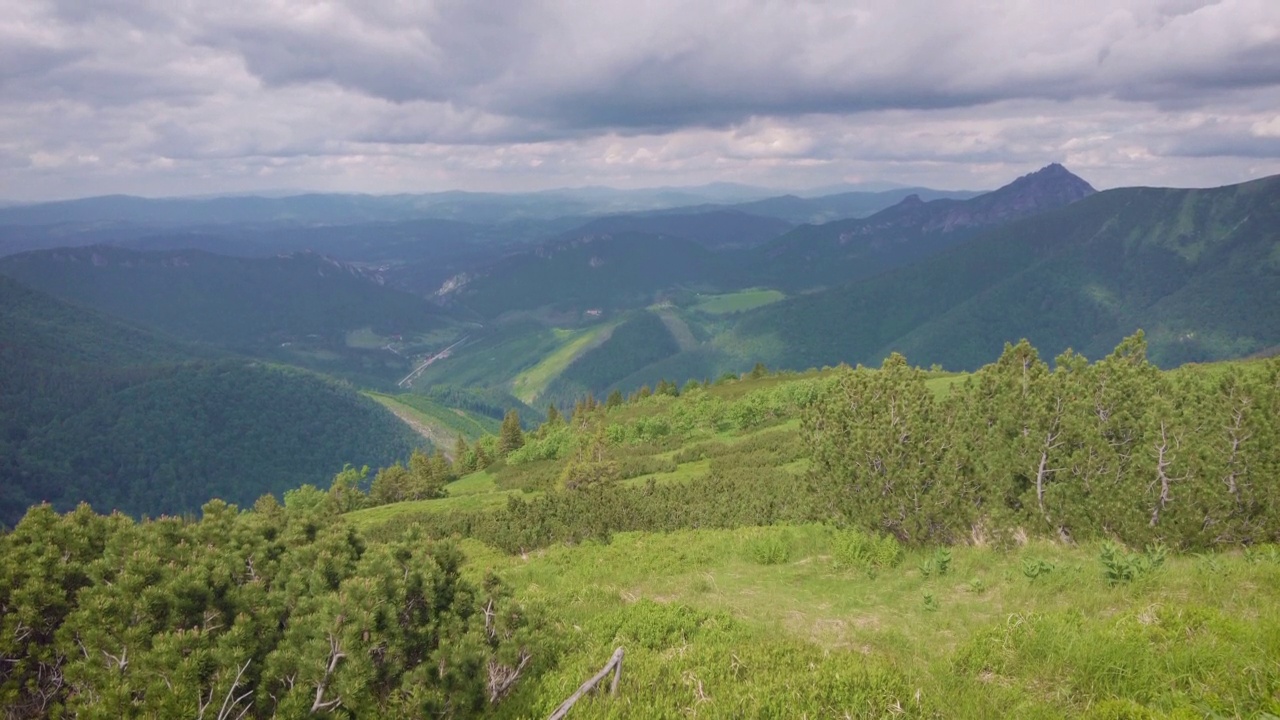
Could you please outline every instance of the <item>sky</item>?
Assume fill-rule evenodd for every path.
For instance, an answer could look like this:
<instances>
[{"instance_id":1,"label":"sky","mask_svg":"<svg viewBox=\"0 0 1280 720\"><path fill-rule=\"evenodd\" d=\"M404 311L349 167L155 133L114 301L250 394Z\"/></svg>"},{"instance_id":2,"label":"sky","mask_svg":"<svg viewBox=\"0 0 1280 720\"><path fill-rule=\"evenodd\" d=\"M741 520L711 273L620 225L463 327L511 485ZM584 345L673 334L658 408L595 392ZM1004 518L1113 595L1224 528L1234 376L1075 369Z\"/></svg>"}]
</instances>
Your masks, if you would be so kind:
<instances>
[{"instance_id":1,"label":"sky","mask_svg":"<svg viewBox=\"0 0 1280 720\"><path fill-rule=\"evenodd\" d=\"M1280 1L1265 0L624 0L0 0L0 199L28 201L117 193L157 196L288 190L379 193L466 190L519 191L599 185L628 188L732 182L787 189L879 182L949 189L985 189L1058 161L1100 189L1127 185L1214 186L1280 173Z\"/></svg>"}]
</instances>

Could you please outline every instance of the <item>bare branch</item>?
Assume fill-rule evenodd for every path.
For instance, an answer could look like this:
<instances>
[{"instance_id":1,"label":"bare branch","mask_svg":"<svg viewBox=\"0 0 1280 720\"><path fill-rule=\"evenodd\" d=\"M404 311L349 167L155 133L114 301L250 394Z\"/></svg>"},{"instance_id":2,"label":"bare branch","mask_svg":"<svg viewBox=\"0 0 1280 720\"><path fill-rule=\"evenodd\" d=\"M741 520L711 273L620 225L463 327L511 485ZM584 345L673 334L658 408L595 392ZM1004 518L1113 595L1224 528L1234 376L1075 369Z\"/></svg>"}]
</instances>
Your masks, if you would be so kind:
<instances>
[{"instance_id":1,"label":"bare branch","mask_svg":"<svg viewBox=\"0 0 1280 720\"><path fill-rule=\"evenodd\" d=\"M314 713L331 709L341 704L341 696L325 702L324 695L339 662L347 656L342 652L336 636L329 634L329 640L331 649L327 669L321 681L317 683L315 697L310 712Z\"/></svg>"},{"instance_id":2,"label":"bare branch","mask_svg":"<svg viewBox=\"0 0 1280 720\"><path fill-rule=\"evenodd\" d=\"M249 658L240 668L238 672L227 692L217 717L217 720L226 720L230 717L230 713L234 711L235 707L252 693L252 688L233 700L234 692L251 661Z\"/></svg>"},{"instance_id":3,"label":"bare branch","mask_svg":"<svg viewBox=\"0 0 1280 720\"><path fill-rule=\"evenodd\" d=\"M488 663L488 680L489 700L491 704L497 702L506 695L519 678L532 656L527 650L521 650L517 666L513 668L499 663L491 658Z\"/></svg>"},{"instance_id":4,"label":"bare branch","mask_svg":"<svg viewBox=\"0 0 1280 720\"><path fill-rule=\"evenodd\" d=\"M619 647L613 654L602 670L583 684L576 692L567 699L549 716L548 720L561 720L581 697L590 692L608 675L611 670L615 670L615 677L612 685L611 692L616 693L618 679L621 673L622 661L624 653L623 648Z\"/></svg>"}]
</instances>

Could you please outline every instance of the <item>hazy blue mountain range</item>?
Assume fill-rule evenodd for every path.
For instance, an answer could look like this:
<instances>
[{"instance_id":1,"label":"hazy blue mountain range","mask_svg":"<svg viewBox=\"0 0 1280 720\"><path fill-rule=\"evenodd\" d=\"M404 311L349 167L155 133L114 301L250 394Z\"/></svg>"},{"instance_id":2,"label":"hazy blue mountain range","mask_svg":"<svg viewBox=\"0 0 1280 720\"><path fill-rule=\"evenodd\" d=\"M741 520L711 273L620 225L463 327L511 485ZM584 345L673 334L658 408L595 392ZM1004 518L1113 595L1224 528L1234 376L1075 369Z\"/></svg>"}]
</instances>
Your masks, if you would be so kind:
<instances>
[{"instance_id":1,"label":"hazy blue mountain range","mask_svg":"<svg viewBox=\"0 0 1280 720\"><path fill-rule=\"evenodd\" d=\"M923 258L969 239L976 231L1066 204L1092 193L1093 188L1058 165L1053 165L992 192L964 200L943 199L926 202L914 195L867 218L804 226L788 231L782 220L766 220L734 211L601 218L549 242L518 251L458 278L443 297L490 319L506 312L549 306L559 312L581 312L593 308L639 307L667 298L676 286L714 292L754 286L777 287L792 291L851 282Z\"/></svg>"}]
</instances>

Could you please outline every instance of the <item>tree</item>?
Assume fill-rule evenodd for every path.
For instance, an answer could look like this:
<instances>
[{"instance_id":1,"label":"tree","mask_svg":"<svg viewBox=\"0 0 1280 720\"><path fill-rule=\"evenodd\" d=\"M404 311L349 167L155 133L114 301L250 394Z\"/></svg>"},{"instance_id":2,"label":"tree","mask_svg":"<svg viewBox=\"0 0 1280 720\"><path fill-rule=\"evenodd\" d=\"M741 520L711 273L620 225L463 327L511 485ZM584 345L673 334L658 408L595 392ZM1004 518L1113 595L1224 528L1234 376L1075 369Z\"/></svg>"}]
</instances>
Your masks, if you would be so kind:
<instances>
[{"instance_id":1,"label":"tree","mask_svg":"<svg viewBox=\"0 0 1280 720\"><path fill-rule=\"evenodd\" d=\"M970 489L947 461L946 429L931 391L927 388L923 371L908 366L904 357L894 352L878 371L842 369L833 388L806 409L801 421L812 453L811 479L839 520L858 524L875 533L887 532L906 543L952 542L969 531L974 508Z\"/></svg>"},{"instance_id":2,"label":"tree","mask_svg":"<svg viewBox=\"0 0 1280 720\"><path fill-rule=\"evenodd\" d=\"M433 462L432 458L420 449L416 449L411 455L409 465L409 472L410 480L405 499L415 500L439 498L444 496L444 487L448 481L448 473L442 473L439 462Z\"/></svg>"},{"instance_id":3,"label":"tree","mask_svg":"<svg viewBox=\"0 0 1280 720\"><path fill-rule=\"evenodd\" d=\"M328 501L337 512L344 513L359 509L366 506L367 498L361 487L369 472L369 466L363 466L359 471L347 464L342 471L335 476L330 488Z\"/></svg>"},{"instance_id":4,"label":"tree","mask_svg":"<svg viewBox=\"0 0 1280 720\"><path fill-rule=\"evenodd\" d=\"M403 501L409 498L410 487L413 483L411 474L400 462L379 470L372 483L370 491L370 500L375 505L384 505Z\"/></svg>"},{"instance_id":5,"label":"tree","mask_svg":"<svg viewBox=\"0 0 1280 720\"><path fill-rule=\"evenodd\" d=\"M499 455L504 456L524 446L524 437L517 410L512 409L507 411L500 429L498 449Z\"/></svg>"},{"instance_id":6,"label":"tree","mask_svg":"<svg viewBox=\"0 0 1280 720\"><path fill-rule=\"evenodd\" d=\"M607 452L608 442L605 424L601 423L597 427L590 440L582 445L574 456L565 467L561 477L562 484L568 489L580 489L612 482L621 478L621 471L617 462L610 459Z\"/></svg>"},{"instance_id":7,"label":"tree","mask_svg":"<svg viewBox=\"0 0 1280 720\"><path fill-rule=\"evenodd\" d=\"M554 403L548 405L548 408L545 421L544 426L550 428L555 427L564 423L564 420L562 415Z\"/></svg>"},{"instance_id":8,"label":"tree","mask_svg":"<svg viewBox=\"0 0 1280 720\"><path fill-rule=\"evenodd\" d=\"M458 435L455 442L453 463L455 474L460 476L476 470L476 459L475 454L468 445L465 439L462 435Z\"/></svg>"}]
</instances>

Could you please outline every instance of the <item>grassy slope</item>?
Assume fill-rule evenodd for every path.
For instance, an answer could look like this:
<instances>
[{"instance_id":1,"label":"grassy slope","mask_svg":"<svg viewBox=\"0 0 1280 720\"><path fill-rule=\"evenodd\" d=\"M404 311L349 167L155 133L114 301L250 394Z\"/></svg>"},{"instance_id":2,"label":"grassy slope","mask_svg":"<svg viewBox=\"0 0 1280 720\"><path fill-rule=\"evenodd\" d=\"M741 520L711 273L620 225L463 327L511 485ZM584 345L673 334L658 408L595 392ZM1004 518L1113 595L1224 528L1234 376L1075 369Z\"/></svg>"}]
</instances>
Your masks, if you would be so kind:
<instances>
[{"instance_id":1,"label":"grassy slope","mask_svg":"<svg viewBox=\"0 0 1280 720\"><path fill-rule=\"evenodd\" d=\"M1097 548L1035 544L1004 553L982 548L955 548L946 575L922 573L932 554L909 554L900 565L875 571L839 565L832 556L840 535L829 527L807 526L617 535L610 544L556 548L512 558L468 542L473 570L496 569L529 601L554 610L569 649L556 671L516 697L532 714L545 714L604 662L615 646L626 647L626 660L618 697L589 700L574 708L574 717L746 717L751 716L906 717L1198 717L1209 711L1228 716L1277 710L1280 673L1273 661L1280 649L1280 557L1250 563L1240 555L1173 558L1148 578L1112 587L1104 580ZM780 543L790 554L782 564L764 565L755 560L760 544ZM1023 568L1040 560L1054 569L1030 579Z\"/></svg>"},{"instance_id":2,"label":"grassy slope","mask_svg":"<svg viewBox=\"0 0 1280 720\"><path fill-rule=\"evenodd\" d=\"M770 289L751 289L732 293L700 296L699 302L690 308L695 311L715 315L720 315L749 310L783 300L787 297L781 291Z\"/></svg>"},{"instance_id":3,"label":"grassy slope","mask_svg":"<svg viewBox=\"0 0 1280 720\"><path fill-rule=\"evenodd\" d=\"M591 697L575 706L573 717L957 717L1161 717L1254 716L1280 707L1280 548L1212 555L1168 557L1160 568L1129 583L1108 584L1096 545L1075 546L1038 542L1004 551L978 546L952 548L944 574L934 550L909 552L897 563L875 568L850 559L843 550L848 534L830 526L806 526L616 534L607 545L591 542L509 556L473 540L462 540L470 574L498 571L523 601L550 613L559 660L547 673L523 685L497 715L509 717L544 716L601 666L617 646L627 655L618 697ZM498 507L519 491L501 491L494 475L481 471L451 484L448 498L363 510L346 517L364 528L429 520L430 514L454 508ZM793 418L745 431L727 430L650 453L668 459L695 444L738 444L769 434L799 430ZM792 381L798 376L774 376L715 385L710 396L729 403ZM624 484L678 482L708 473L715 457L682 463L674 470L625 479ZM667 413L672 398L655 398L612 410L609 422L631 423ZM1191 365L1173 372L1215 381L1229 364ZM940 395L967 376L939 374L926 381ZM781 467L802 474L803 459Z\"/></svg>"},{"instance_id":4,"label":"grassy slope","mask_svg":"<svg viewBox=\"0 0 1280 720\"><path fill-rule=\"evenodd\" d=\"M577 359L607 341L618 322L599 324L579 331L555 331L565 337L564 343L536 364L517 375L511 382L512 394L524 402L530 404L534 403L547 388L549 384Z\"/></svg>"},{"instance_id":5,"label":"grassy slope","mask_svg":"<svg viewBox=\"0 0 1280 720\"><path fill-rule=\"evenodd\" d=\"M486 434L495 434L500 424L497 420L459 409L446 407L420 395L390 395L371 391L363 393L388 409L420 435L445 452L450 453L457 436L462 435L469 443Z\"/></svg>"}]
</instances>

